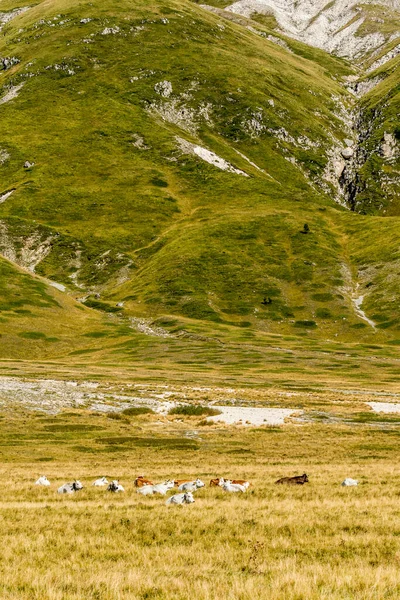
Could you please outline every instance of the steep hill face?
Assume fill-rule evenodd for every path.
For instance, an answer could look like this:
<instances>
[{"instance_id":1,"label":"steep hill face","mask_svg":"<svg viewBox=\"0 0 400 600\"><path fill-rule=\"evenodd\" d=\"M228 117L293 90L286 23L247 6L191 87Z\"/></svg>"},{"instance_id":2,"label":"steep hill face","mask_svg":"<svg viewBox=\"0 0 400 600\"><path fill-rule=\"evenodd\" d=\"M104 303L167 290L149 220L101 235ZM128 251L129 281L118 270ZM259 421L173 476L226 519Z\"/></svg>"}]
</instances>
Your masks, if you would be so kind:
<instances>
[{"instance_id":1,"label":"steep hill face","mask_svg":"<svg viewBox=\"0 0 400 600\"><path fill-rule=\"evenodd\" d=\"M327 3L323 0L301 0L297 3L290 0L240 0L232 4L223 3L227 11L248 17L273 16L279 29L284 33L306 43L323 49L336 55L360 61L384 45L400 38L400 27L399 4L397 0L384 0L360 2L356 0L336 0Z\"/></svg>"},{"instance_id":2,"label":"steep hill face","mask_svg":"<svg viewBox=\"0 0 400 600\"><path fill-rule=\"evenodd\" d=\"M399 291L398 204L398 57L379 63L392 50L391 41L369 63L370 73L356 71L346 62L274 31L268 21L247 19L214 6L211 11L186 0L141 3L136 0L83 2L55 0L30 7L11 1L1 3L3 28L0 49L2 60L0 110L0 251L8 261L58 283L60 289L92 308L136 318L170 315L291 334L306 334L343 339L397 337L399 319L393 299Z\"/></svg>"}]
</instances>

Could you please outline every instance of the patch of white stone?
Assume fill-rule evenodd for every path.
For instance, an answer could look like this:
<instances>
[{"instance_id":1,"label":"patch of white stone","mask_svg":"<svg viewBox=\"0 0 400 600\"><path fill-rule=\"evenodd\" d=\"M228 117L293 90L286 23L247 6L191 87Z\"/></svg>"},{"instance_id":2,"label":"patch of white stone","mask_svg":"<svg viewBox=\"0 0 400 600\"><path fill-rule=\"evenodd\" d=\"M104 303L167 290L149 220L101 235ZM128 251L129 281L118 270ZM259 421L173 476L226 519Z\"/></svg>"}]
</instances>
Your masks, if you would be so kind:
<instances>
[{"instance_id":1,"label":"patch of white stone","mask_svg":"<svg viewBox=\"0 0 400 600\"><path fill-rule=\"evenodd\" d=\"M248 174L241 170L236 168L227 161L208 149L192 143L180 137L176 137L180 150L185 154L194 154L209 164L227 172L232 173L246 177L248 177Z\"/></svg>"},{"instance_id":2,"label":"patch of white stone","mask_svg":"<svg viewBox=\"0 0 400 600\"><path fill-rule=\"evenodd\" d=\"M8 90L0 99L0 104L4 104L16 98L18 95L24 84L25 83L21 83L15 86L11 86Z\"/></svg>"},{"instance_id":3,"label":"patch of white stone","mask_svg":"<svg viewBox=\"0 0 400 600\"><path fill-rule=\"evenodd\" d=\"M324 0L301 0L297 2L290 0L240 0L228 6L224 10L249 18L255 13L274 16L282 32L289 36L343 57L354 58L377 48L385 42L385 36L379 32L359 36L359 31L364 19L358 0L334 0L328 3ZM377 0L376 3L385 6L392 7L391 0Z\"/></svg>"}]
</instances>

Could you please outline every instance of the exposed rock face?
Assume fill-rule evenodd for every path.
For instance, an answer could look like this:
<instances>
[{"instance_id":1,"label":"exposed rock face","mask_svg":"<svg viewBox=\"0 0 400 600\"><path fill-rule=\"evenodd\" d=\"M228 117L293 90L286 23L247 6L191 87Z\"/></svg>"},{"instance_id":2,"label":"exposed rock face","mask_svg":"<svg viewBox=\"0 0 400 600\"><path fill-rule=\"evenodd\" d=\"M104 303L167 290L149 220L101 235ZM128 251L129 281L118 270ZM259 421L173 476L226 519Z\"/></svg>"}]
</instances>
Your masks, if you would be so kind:
<instances>
[{"instance_id":1,"label":"exposed rock face","mask_svg":"<svg viewBox=\"0 0 400 600\"><path fill-rule=\"evenodd\" d=\"M157 93L163 97L167 98L170 97L173 91L171 82L167 81L162 81L158 83L157 83L154 88L156 92Z\"/></svg>"},{"instance_id":2,"label":"exposed rock face","mask_svg":"<svg viewBox=\"0 0 400 600\"><path fill-rule=\"evenodd\" d=\"M5 25L13 19L21 14L22 14L27 11L30 7L21 7L8 12L1 12L0 15L0 32L4 25Z\"/></svg>"},{"instance_id":3,"label":"exposed rock face","mask_svg":"<svg viewBox=\"0 0 400 600\"><path fill-rule=\"evenodd\" d=\"M395 159L398 153L398 149L396 139L394 135L390 133L384 132L384 138L381 144L381 152L383 157L387 159Z\"/></svg>"},{"instance_id":4,"label":"exposed rock face","mask_svg":"<svg viewBox=\"0 0 400 600\"><path fill-rule=\"evenodd\" d=\"M27 236L22 240L20 239L16 240L10 235L6 222L0 221L0 251L1 255L18 265L34 272L36 267L51 251L52 239L50 235L46 236L36 231Z\"/></svg>"},{"instance_id":5,"label":"exposed rock face","mask_svg":"<svg viewBox=\"0 0 400 600\"><path fill-rule=\"evenodd\" d=\"M0 99L0 104L3 104L8 102L12 100L17 97L24 84L25 83L21 83L15 86L11 86L8 90Z\"/></svg>"},{"instance_id":6,"label":"exposed rock face","mask_svg":"<svg viewBox=\"0 0 400 600\"><path fill-rule=\"evenodd\" d=\"M20 60L16 57L6 57L0 59L0 65L2 68L2 70L7 70L20 63Z\"/></svg>"},{"instance_id":7,"label":"exposed rock face","mask_svg":"<svg viewBox=\"0 0 400 600\"><path fill-rule=\"evenodd\" d=\"M328 3L323 0L301 0L297 3L290 0L239 0L226 8L226 10L248 17L255 13L274 15L282 31L288 35L309 44L344 57L355 58L379 47L386 41L385 36L379 32L369 33L363 36L359 34L359 30L364 21L361 8L361 4L373 4L390 8L396 8L397 0L378 0L374 2L359 2L355 0L334 0Z\"/></svg>"},{"instance_id":8,"label":"exposed rock face","mask_svg":"<svg viewBox=\"0 0 400 600\"><path fill-rule=\"evenodd\" d=\"M395 47L375 61L372 64L368 69L368 73L375 70L394 58L400 54L400 44L399 44L395 46Z\"/></svg>"},{"instance_id":9,"label":"exposed rock face","mask_svg":"<svg viewBox=\"0 0 400 600\"><path fill-rule=\"evenodd\" d=\"M210 164L224 171L248 177L247 173L241 170L234 167L228 162L214 153L205 148L191 143L181 138L177 137L176 139L178 143L180 150L185 154L193 154Z\"/></svg>"}]
</instances>

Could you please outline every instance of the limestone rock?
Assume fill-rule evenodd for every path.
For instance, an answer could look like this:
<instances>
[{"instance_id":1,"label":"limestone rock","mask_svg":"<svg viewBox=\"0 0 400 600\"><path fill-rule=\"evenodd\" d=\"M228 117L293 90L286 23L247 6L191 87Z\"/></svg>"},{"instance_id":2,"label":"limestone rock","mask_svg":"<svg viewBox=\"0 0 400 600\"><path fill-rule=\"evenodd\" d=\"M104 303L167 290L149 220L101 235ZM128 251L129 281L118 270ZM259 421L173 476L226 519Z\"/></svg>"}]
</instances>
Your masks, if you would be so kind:
<instances>
[{"instance_id":1,"label":"limestone rock","mask_svg":"<svg viewBox=\"0 0 400 600\"><path fill-rule=\"evenodd\" d=\"M348 146L341 151L341 155L347 160L349 160L354 154L354 150Z\"/></svg>"},{"instance_id":2,"label":"limestone rock","mask_svg":"<svg viewBox=\"0 0 400 600\"><path fill-rule=\"evenodd\" d=\"M380 47L386 40L385 35L378 31L360 35L361 28L364 22L365 18L360 8L358 0L334 0L328 3L323 0L300 0L296 2L292 0L238 0L225 8L225 10L249 19L255 13L274 16L282 33L311 45L343 57L353 58L362 56ZM374 0L377 5L393 7L392 0Z\"/></svg>"},{"instance_id":3,"label":"limestone rock","mask_svg":"<svg viewBox=\"0 0 400 600\"><path fill-rule=\"evenodd\" d=\"M381 144L381 153L384 158L388 159L392 159L396 157L397 151L397 146L396 139L394 135L390 133L384 132L384 138Z\"/></svg>"},{"instance_id":4,"label":"limestone rock","mask_svg":"<svg viewBox=\"0 0 400 600\"><path fill-rule=\"evenodd\" d=\"M167 98L171 96L173 90L171 82L164 80L166 81L157 82L159 83L155 84L154 89L157 93L163 97Z\"/></svg>"}]
</instances>

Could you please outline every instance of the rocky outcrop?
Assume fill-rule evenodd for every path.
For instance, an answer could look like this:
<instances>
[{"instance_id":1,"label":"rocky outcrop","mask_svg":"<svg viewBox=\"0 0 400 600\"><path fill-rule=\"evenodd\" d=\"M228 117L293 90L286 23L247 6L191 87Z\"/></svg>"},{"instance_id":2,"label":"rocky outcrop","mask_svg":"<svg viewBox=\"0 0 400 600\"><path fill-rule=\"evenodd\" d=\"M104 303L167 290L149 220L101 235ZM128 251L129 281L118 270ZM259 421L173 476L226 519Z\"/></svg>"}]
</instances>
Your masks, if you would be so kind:
<instances>
[{"instance_id":1,"label":"rocky outcrop","mask_svg":"<svg viewBox=\"0 0 400 600\"><path fill-rule=\"evenodd\" d=\"M273 15L283 33L311 45L346 58L360 58L379 47L387 41L386 34L376 31L362 35L360 31L365 19L362 8L362 4L372 4L372 2L362 3L357 0L334 0L328 3L323 0L301 0L297 3L290 0L240 0L224 9L246 17L257 14ZM395 7L392 0L377 0L374 4L383 7L391 8Z\"/></svg>"},{"instance_id":2,"label":"rocky outcrop","mask_svg":"<svg viewBox=\"0 0 400 600\"><path fill-rule=\"evenodd\" d=\"M27 11L31 7L20 7L8 12L1 12L0 15L0 30L9 22L20 15Z\"/></svg>"},{"instance_id":3,"label":"rocky outcrop","mask_svg":"<svg viewBox=\"0 0 400 600\"><path fill-rule=\"evenodd\" d=\"M0 254L12 262L29 270L34 272L37 265L50 253L52 244L52 236L43 234L38 231L34 231L23 238L16 237L11 234L5 222L1 220L0 225Z\"/></svg>"},{"instance_id":4,"label":"rocky outcrop","mask_svg":"<svg viewBox=\"0 0 400 600\"><path fill-rule=\"evenodd\" d=\"M20 83L20 84L13 86L10 87L6 92L0 99L0 104L4 104L12 100L17 97L24 84L25 83Z\"/></svg>"},{"instance_id":5,"label":"rocky outcrop","mask_svg":"<svg viewBox=\"0 0 400 600\"><path fill-rule=\"evenodd\" d=\"M381 153L384 158L390 161L394 160L398 157L399 153L399 148L395 136L391 133L384 132L384 136L381 145Z\"/></svg>"}]
</instances>

